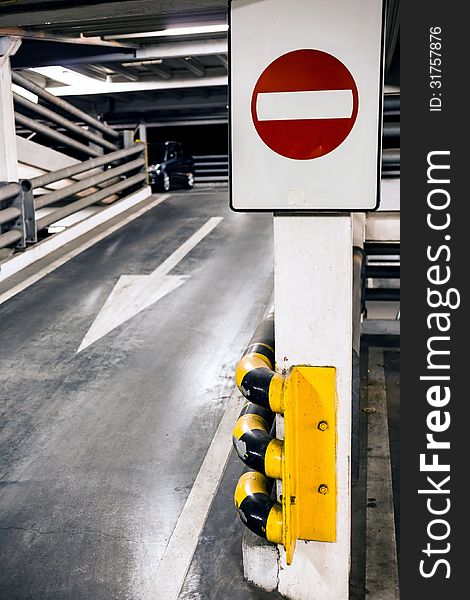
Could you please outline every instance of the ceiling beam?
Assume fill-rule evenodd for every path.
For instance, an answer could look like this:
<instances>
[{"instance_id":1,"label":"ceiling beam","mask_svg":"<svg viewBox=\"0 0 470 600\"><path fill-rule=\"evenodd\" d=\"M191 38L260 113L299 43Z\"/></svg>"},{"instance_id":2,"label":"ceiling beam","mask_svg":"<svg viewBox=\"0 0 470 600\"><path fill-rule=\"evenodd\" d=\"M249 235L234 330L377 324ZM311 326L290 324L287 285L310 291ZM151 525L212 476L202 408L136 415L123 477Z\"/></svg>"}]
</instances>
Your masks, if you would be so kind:
<instances>
[{"instance_id":1,"label":"ceiling beam","mask_svg":"<svg viewBox=\"0 0 470 600\"><path fill-rule=\"evenodd\" d=\"M228 59L227 55L223 54L219 54L215 56L223 66L227 69L228 69Z\"/></svg>"},{"instance_id":2,"label":"ceiling beam","mask_svg":"<svg viewBox=\"0 0 470 600\"><path fill-rule=\"evenodd\" d=\"M205 68L203 64L197 59L193 57L186 57L179 59L180 64L181 64L187 69L194 74L199 77L204 77L205 73Z\"/></svg>"},{"instance_id":3,"label":"ceiling beam","mask_svg":"<svg viewBox=\"0 0 470 600\"><path fill-rule=\"evenodd\" d=\"M200 87L227 86L227 76L222 76L213 76L202 78L198 77L185 79L162 81L116 82L108 82L104 83L98 82L68 86L52 87L48 88L49 92L57 96L73 96L117 93L124 92L135 92L145 90L157 90Z\"/></svg>"},{"instance_id":4,"label":"ceiling beam","mask_svg":"<svg viewBox=\"0 0 470 600\"><path fill-rule=\"evenodd\" d=\"M69 69L71 70L91 78L102 81L106 81L106 74L99 69L92 65L76 65Z\"/></svg>"},{"instance_id":5,"label":"ceiling beam","mask_svg":"<svg viewBox=\"0 0 470 600\"><path fill-rule=\"evenodd\" d=\"M195 41L177 42L171 42L154 45L149 45L135 51L136 60L152 59L157 58L174 58L192 56L200 56L218 54L223 54L228 52L228 47L227 38L222 39L215 39Z\"/></svg>"},{"instance_id":6,"label":"ceiling beam","mask_svg":"<svg viewBox=\"0 0 470 600\"><path fill-rule=\"evenodd\" d=\"M61 50L65 47L60 45L53 48L43 48L42 43L36 47L36 53L21 54L16 58L12 64L14 68L25 68L45 66L56 66L59 64L65 67L76 65L96 64L100 64L108 62L125 62L133 59L135 55L135 51L131 50L127 53L121 52L113 53L101 52L98 47L92 52L84 52L77 46L75 52L66 53ZM91 46L85 47L89 50Z\"/></svg>"},{"instance_id":7,"label":"ceiling beam","mask_svg":"<svg viewBox=\"0 0 470 600\"><path fill-rule=\"evenodd\" d=\"M138 62L149 60L172 58L183 58L189 56L198 56L226 54L228 50L227 39L213 39L209 40L164 43L156 45L152 45L137 49L123 49L117 52L102 52L99 47L95 49L90 46L67 53L63 52L64 45L59 49L55 45L53 48L38 46L38 53L34 56L28 56L21 53L14 57L13 67L18 68L25 68L43 66L54 66L58 64L58 55L60 55L60 65L67 66L86 64L124 63L133 61ZM46 45L51 44L45 41Z\"/></svg>"},{"instance_id":8,"label":"ceiling beam","mask_svg":"<svg viewBox=\"0 0 470 600\"><path fill-rule=\"evenodd\" d=\"M139 80L139 72L135 69L131 67L125 67L118 63L106 63L102 65L115 73L120 75L129 81L135 82Z\"/></svg>"},{"instance_id":9,"label":"ceiling beam","mask_svg":"<svg viewBox=\"0 0 470 600\"><path fill-rule=\"evenodd\" d=\"M140 113L159 112L172 113L176 111L186 111L191 114L198 110L202 110L210 112L217 110L226 110L226 101L222 100L204 100L200 98L194 99L181 98L178 102L170 102L166 99L160 99L155 96L151 99L128 102L118 102L115 107L114 115L118 116L125 113ZM105 106L107 98L103 97L103 102L96 103L97 112L105 112Z\"/></svg>"},{"instance_id":10,"label":"ceiling beam","mask_svg":"<svg viewBox=\"0 0 470 600\"><path fill-rule=\"evenodd\" d=\"M145 29L138 32L130 33L113 34L104 36L104 39L120 40L133 39L137 40L169 37L182 39L180 36L195 36L200 35L223 34L228 31L228 26L224 18L223 22L211 24L202 24L180 27L173 27L150 30Z\"/></svg>"},{"instance_id":11,"label":"ceiling beam","mask_svg":"<svg viewBox=\"0 0 470 600\"><path fill-rule=\"evenodd\" d=\"M179 126L208 125L227 124L229 119L225 116L221 116L220 118L195 118L183 120L177 120L173 121L165 120L154 120L146 121L147 127L158 127ZM113 127L118 130L125 129L131 129L135 127L135 123L125 123L121 124L114 124Z\"/></svg>"},{"instance_id":12,"label":"ceiling beam","mask_svg":"<svg viewBox=\"0 0 470 600\"><path fill-rule=\"evenodd\" d=\"M172 78L172 70L167 66L163 64L145 64L143 65L153 73L162 78L168 80Z\"/></svg>"},{"instance_id":13,"label":"ceiling beam","mask_svg":"<svg viewBox=\"0 0 470 600\"><path fill-rule=\"evenodd\" d=\"M105 40L100 37L69 37L51 32L22 29L18 27L9 27L1 28L0 26L0 37L5 36L9 36L20 37L21 39L59 42L57 43L75 44L116 48L132 48L136 47L135 44L129 43L124 43L114 40Z\"/></svg>"}]
</instances>

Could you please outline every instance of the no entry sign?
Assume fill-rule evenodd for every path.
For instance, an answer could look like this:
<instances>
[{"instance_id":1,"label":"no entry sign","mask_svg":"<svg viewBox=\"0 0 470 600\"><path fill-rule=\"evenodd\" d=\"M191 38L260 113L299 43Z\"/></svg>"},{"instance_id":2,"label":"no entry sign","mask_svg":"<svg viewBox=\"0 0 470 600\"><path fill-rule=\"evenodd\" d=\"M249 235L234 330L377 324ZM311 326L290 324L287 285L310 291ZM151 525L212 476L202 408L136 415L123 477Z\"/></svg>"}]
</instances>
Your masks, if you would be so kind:
<instances>
[{"instance_id":1,"label":"no entry sign","mask_svg":"<svg viewBox=\"0 0 470 600\"><path fill-rule=\"evenodd\" d=\"M285 157L300 160L319 158L333 151L345 140L355 123L358 111L358 94L355 82L350 72L340 60L325 52L309 49L303 49L290 52L278 58L263 71L254 88L251 105L252 119L257 132L266 145L275 152Z\"/></svg>"},{"instance_id":2,"label":"no entry sign","mask_svg":"<svg viewBox=\"0 0 470 600\"><path fill-rule=\"evenodd\" d=\"M265 0L261 2L231 1L230 56L231 207L236 210L307 211L370 210L377 207L380 178L383 24L383 0L290 0Z\"/></svg>"}]
</instances>

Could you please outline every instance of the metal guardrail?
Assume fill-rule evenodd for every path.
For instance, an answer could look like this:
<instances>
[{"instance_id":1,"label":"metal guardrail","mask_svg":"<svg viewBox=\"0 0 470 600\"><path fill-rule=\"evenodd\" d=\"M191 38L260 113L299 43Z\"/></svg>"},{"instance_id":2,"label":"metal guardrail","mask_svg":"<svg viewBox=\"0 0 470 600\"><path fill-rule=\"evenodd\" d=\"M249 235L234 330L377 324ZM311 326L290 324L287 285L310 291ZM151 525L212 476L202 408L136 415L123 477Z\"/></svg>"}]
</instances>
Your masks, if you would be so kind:
<instances>
[{"instance_id":1,"label":"metal guardrail","mask_svg":"<svg viewBox=\"0 0 470 600\"><path fill-rule=\"evenodd\" d=\"M71 104L37 85L17 72L12 72L12 82L41 99L35 103L19 93L13 92L16 124L58 144L63 152L82 159L82 162L20 182L0 183L0 248L11 247L20 249L38 241L38 232L54 223L91 205L121 193L130 188L140 186L147 181L147 171L144 144L134 144L131 132L121 133ZM48 214L36 214L39 209L54 206ZM60 183L51 190L49 185ZM75 181L66 181L76 177Z\"/></svg>"},{"instance_id":2,"label":"metal guardrail","mask_svg":"<svg viewBox=\"0 0 470 600\"><path fill-rule=\"evenodd\" d=\"M219 183L228 182L228 172L229 168L228 155L200 155L194 156L195 180L195 184L214 183Z\"/></svg>"},{"instance_id":3,"label":"metal guardrail","mask_svg":"<svg viewBox=\"0 0 470 600\"><path fill-rule=\"evenodd\" d=\"M40 231L53 223L85 208L110 196L142 182L146 181L147 177L146 173L142 172L135 175L99 191L89 195L82 199L76 201L69 205L59 209L38 220L37 225L37 230Z\"/></svg>"},{"instance_id":4,"label":"metal guardrail","mask_svg":"<svg viewBox=\"0 0 470 600\"><path fill-rule=\"evenodd\" d=\"M6 232L7 233L0 234L0 249L14 244L22 239L22 233L18 230L14 229Z\"/></svg>"},{"instance_id":5,"label":"metal guardrail","mask_svg":"<svg viewBox=\"0 0 470 600\"><path fill-rule=\"evenodd\" d=\"M394 115L392 114L399 115L400 113L400 106L401 102L400 94L394 92L392 93L388 93L384 94L384 104L383 111L385 116Z\"/></svg>"},{"instance_id":6,"label":"metal guardrail","mask_svg":"<svg viewBox=\"0 0 470 600\"><path fill-rule=\"evenodd\" d=\"M400 176L400 94L394 93L392 94L385 94L384 98L383 125L383 142L382 165L382 178L396 178Z\"/></svg>"},{"instance_id":7,"label":"metal guardrail","mask_svg":"<svg viewBox=\"0 0 470 600\"><path fill-rule=\"evenodd\" d=\"M364 246L367 256L400 256L400 242L388 242L366 241Z\"/></svg>"},{"instance_id":8,"label":"metal guardrail","mask_svg":"<svg viewBox=\"0 0 470 600\"><path fill-rule=\"evenodd\" d=\"M25 116L15 111L15 121L29 130L39 133L44 136L66 146L68 148L72 148L77 151L86 156L99 156L101 153L97 150L73 139L43 124L38 121Z\"/></svg>"},{"instance_id":9,"label":"metal guardrail","mask_svg":"<svg viewBox=\"0 0 470 600\"><path fill-rule=\"evenodd\" d=\"M397 242L376 242L365 242L365 249L366 258L365 267L365 274L366 286L364 291L365 295L365 300L369 301L388 302L400 302L400 244Z\"/></svg>"},{"instance_id":10,"label":"metal guardrail","mask_svg":"<svg viewBox=\"0 0 470 600\"><path fill-rule=\"evenodd\" d=\"M62 99L55 96L16 72L12 72L12 82L27 90L63 111L66 112L96 129L100 131L105 135L115 140L119 140L121 134L107 125Z\"/></svg>"},{"instance_id":11,"label":"metal guardrail","mask_svg":"<svg viewBox=\"0 0 470 600\"><path fill-rule=\"evenodd\" d=\"M394 302L400 302L400 288L367 288L366 293L366 300L369 301Z\"/></svg>"},{"instance_id":12,"label":"metal guardrail","mask_svg":"<svg viewBox=\"0 0 470 600\"><path fill-rule=\"evenodd\" d=\"M143 152L145 148L143 144L139 143L127 148L80 163L52 172L41 175L32 179L31 182L35 189L44 187L63 179L67 179L92 169L109 164L112 164L123 159Z\"/></svg>"},{"instance_id":13,"label":"metal guardrail","mask_svg":"<svg viewBox=\"0 0 470 600\"><path fill-rule=\"evenodd\" d=\"M140 143L132 146L36 177L30 180L23 180L19 183L10 183L0 187L0 249L8 246L25 247L27 243L37 242L37 233L56 222L89 206L133 187L142 186L147 180L147 174L144 144ZM48 185L69 179L79 174L85 174L83 178L51 191L46 190ZM64 201L68 203L59 206L46 215L37 218L36 212L43 207L54 205ZM45 190L44 194L34 197L34 190ZM104 168L100 173L95 172L99 167Z\"/></svg>"},{"instance_id":14,"label":"metal guardrail","mask_svg":"<svg viewBox=\"0 0 470 600\"><path fill-rule=\"evenodd\" d=\"M37 209L54 204L61 200L65 199L85 190L105 182L118 176L125 175L131 171L137 169L141 170L145 165L145 159L140 158L115 168L108 169L99 174L85 178L64 188L50 192L39 197L34 202L35 208ZM35 187L33 179L33 188Z\"/></svg>"},{"instance_id":15,"label":"metal guardrail","mask_svg":"<svg viewBox=\"0 0 470 600\"><path fill-rule=\"evenodd\" d=\"M5 187L0 187L0 201L6 200L15 197L18 193L20 189L20 185L17 183L10 183L3 186Z\"/></svg>"},{"instance_id":16,"label":"metal guardrail","mask_svg":"<svg viewBox=\"0 0 470 600\"><path fill-rule=\"evenodd\" d=\"M64 128L69 130L73 133L88 140L101 147L108 150L113 151L117 149L117 145L112 143L96 134L75 124L75 123L40 104L37 104L14 92L13 95L15 104L19 105L24 108L39 115L47 120L51 121Z\"/></svg>"},{"instance_id":17,"label":"metal guardrail","mask_svg":"<svg viewBox=\"0 0 470 600\"><path fill-rule=\"evenodd\" d=\"M21 216L21 211L19 208L11 207L1 210L0 211L0 225L2 225L10 222L17 219L17 218Z\"/></svg>"},{"instance_id":18,"label":"metal guardrail","mask_svg":"<svg viewBox=\"0 0 470 600\"><path fill-rule=\"evenodd\" d=\"M36 95L42 101L36 103L17 93L13 93L15 108L15 120L18 125L51 140L65 148L65 153L72 151L72 155L76 154L87 157L98 157L104 152L117 150L121 145L119 133L105 124L33 83L15 71L12 75L12 79L15 84ZM79 125L70 119L79 120L84 126ZM111 141L105 137L112 138Z\"/></svg>"}]
</instances>

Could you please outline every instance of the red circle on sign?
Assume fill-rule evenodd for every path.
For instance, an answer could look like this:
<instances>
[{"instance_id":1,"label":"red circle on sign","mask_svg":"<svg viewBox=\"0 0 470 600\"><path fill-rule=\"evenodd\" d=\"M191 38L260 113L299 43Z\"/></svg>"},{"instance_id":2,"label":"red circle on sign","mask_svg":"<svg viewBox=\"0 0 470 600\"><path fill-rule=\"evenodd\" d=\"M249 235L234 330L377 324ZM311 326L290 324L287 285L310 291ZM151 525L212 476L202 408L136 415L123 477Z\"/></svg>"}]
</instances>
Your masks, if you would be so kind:
<instances>
[{"instance_id":1,"label":"red circle on sign","mask_svg":"<svg viewBox=\"0 0 470 600\"><path fill-rule=\"evenodd\" d=\"M290 52L279 57L266 68L258 79L253 92L251 105L252 119L257 132L266 145L275 152L285 157L298 160L306 160L321 157L335 150L347 137L353 128L358 112L358 93L356 84L350 72L342 62L326 52L310 49L303 49ZM339 118L316 118L314 113L307 118L292 118L282 115L276 118L258 116L258 95L279 92L337 91L340 90L351 91L352 105L348 114Z\"/></svg>"}]
</instances>

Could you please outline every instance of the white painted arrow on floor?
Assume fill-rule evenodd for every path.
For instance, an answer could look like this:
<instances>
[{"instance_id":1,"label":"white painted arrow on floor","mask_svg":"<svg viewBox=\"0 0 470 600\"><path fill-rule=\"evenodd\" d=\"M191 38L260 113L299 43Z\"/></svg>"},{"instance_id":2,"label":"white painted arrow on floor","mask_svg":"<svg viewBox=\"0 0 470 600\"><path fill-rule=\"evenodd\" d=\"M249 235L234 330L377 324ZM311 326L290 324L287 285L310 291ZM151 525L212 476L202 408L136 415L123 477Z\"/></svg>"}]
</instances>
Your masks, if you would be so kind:
<instances>
[{"instance_id":1,"label":"white painted arrow on floor","mask_svg":"<svg viewBox=\"0 0 470 600\"><path fill-rule=\"evenodd\" d=\"M121 276L84 338L77 351L78 353L114 329L176 289L184 283L188 276L167 275L186 255L222 221L223 217L212 217L197 231L174 252L150 275L125 275Z\"/></svg>"}]
</instances>

